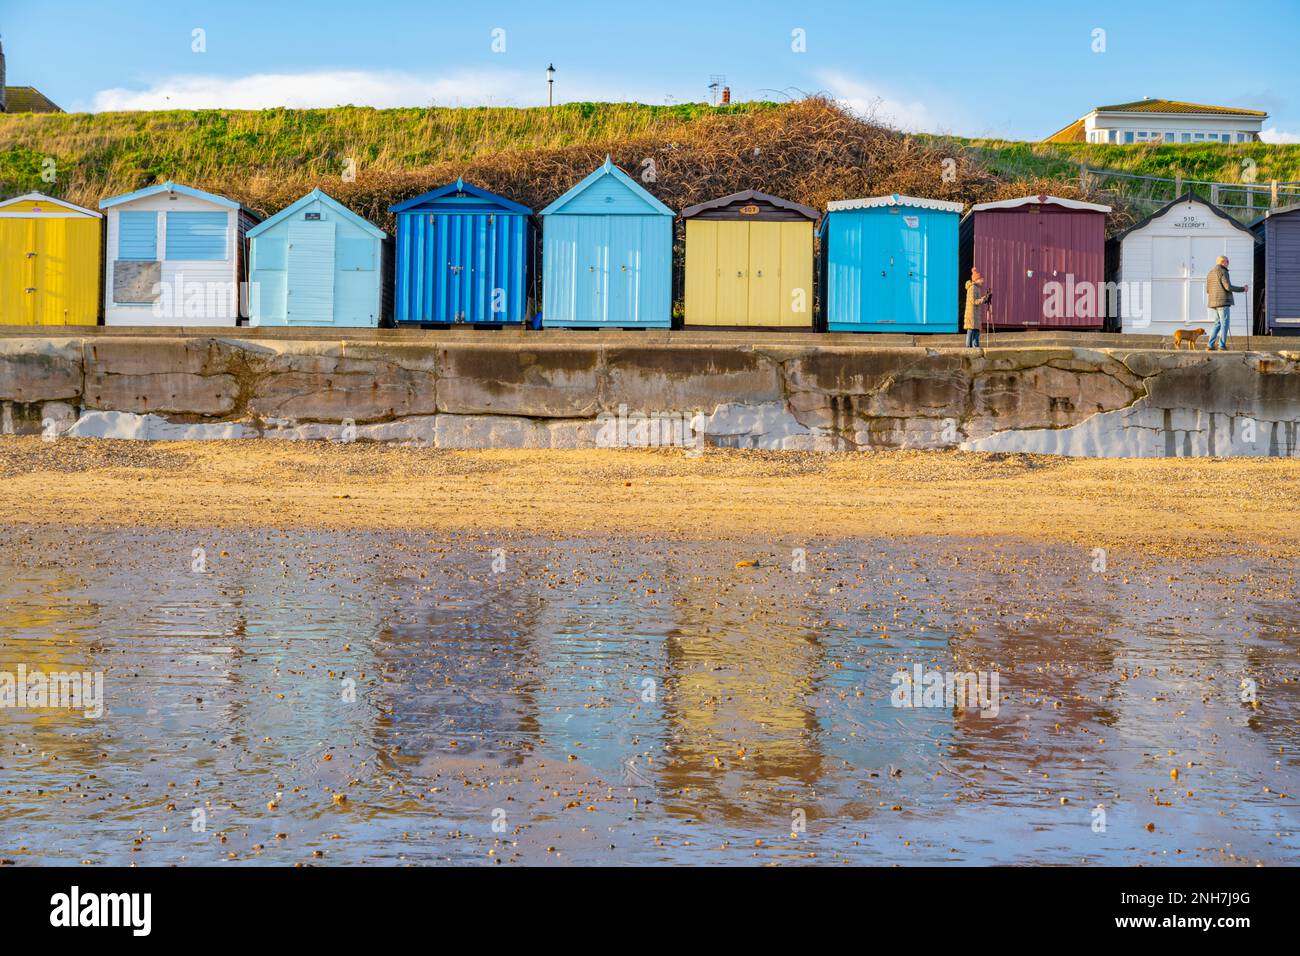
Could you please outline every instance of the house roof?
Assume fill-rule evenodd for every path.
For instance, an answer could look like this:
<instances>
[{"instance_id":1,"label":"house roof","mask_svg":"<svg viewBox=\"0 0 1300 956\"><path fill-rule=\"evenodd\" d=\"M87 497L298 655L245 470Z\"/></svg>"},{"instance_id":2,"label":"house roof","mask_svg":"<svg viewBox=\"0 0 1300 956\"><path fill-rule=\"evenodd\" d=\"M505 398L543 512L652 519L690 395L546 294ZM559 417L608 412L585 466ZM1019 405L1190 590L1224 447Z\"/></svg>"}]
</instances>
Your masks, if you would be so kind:
<instances>
[{"instance_id":1,"label":"house roof","mask_svg":"<svg viewBox=\"0 0 1300 956\"><path fill-rule=\"evenodd\" d=\"M1112 207L1105 205L1041 194L1034 196L1028 196L998 201L987 202L972 206L971 212L998 209L1008 209L1028 205L1052 204L1075 210L1109 213Z\"/></svg>"},{"instance_id":2,"label":"house roof","mask_svg":"<svg viewBox=\"0 0 1300 956\"><path fill-rule=\"evenodd\" d=\"M1231 116L1262 119L1268 116L1267 112L1228 107L1223 107L1169 100L1149 98L1126 103L1092 107L1094 112L1173 114ZM1086 138L1086 115L1047 137L1043 142L1084 142Z\"/></svg>"},{"instance_id":3,"label":"house roof","mask_svg":"<svg viewBox=\"0 0 1300 956\"><path fill-rule=\"evenodd\" d=\"M59 113L64 112L60 107L35 88L30 86L5 86L5 110L9 113Z\"/></svg>"},{"instance_id":4,"label":"house roof","mask_svg":"<svg viewBox=\"0 0 1300 956\"><path fill-rule=\"evenodd\" d=\"M815 222L822 216L816 209L755 190L749 189L693 205L683 209L679 216L684 219L691 218L707 211L724 208L737 203L764 202L780 209L787 210Z\"/></svg>"},{"instance_id":5,"label":"house roof","mask_svg":"<svg viewBox=\"0 0 1300 956\"><path fill-rule=\"evenodd\" d=\"M546 216L557 212L587 189L608 176L612 176L650 205L658 213L671 216L675 215L671 209L646 190L624 171L612 162L611 157L607 155L605 162L590 174L543 209L538 215Z\"/></svg>"},{"instance_id":6,"label":"house roof","mask_svg":"<svg viewBox=\"0 0 1300 956\"><path fill-rule=\"evenodd\" d=\"M103 209L141 199L164 192L181 194L230 208L241 209L261 218L235 200L169 181L121 195L101 200L98 206Z\"/></svg>"},{"instance_id":7,"label":"house roof","mask_svg":"<svg viewBox=\"0 0 1300 956\"><path fill-rule=\"evenodd\" d=\"M476 197L511 212L532 216L533 210L483 188L466 183L460 178L454 182L389 207L389 212L398 213L431 203L448 196L463 194Z\"/></svg>"},{"instance_id":8,"label":"house roof","mask_svg":"<svg viewBox=\"0 0 1300 956\"><path fill-rule=\"evenodd\" d=\"M912 197L898 194L886 195L888 196L833 201L828 203L827 211L837 211L876 208L895 206L900 207L910 207L930 210L954 212L960 214L964 208L964 203L936 199Z\"/></svg>"},{"instance_id":9,"label":"house roof","mask_svg":"<svg viewBox=\"0 0 1300 956\"><path fill-rule=\"evenodd\" d=\"M1043 142L1057 142L1061 143L1072 142L1084 142L1086 138L1086 124L1084 118L1080 118L1047 137Z\"/></svg>"},{"instance_id":10,"label":"house roof","mask_svg":"<svg viewBox=\"0 0 1300 956\"><path fill-rule=\"evenodd\" d=\"M1214 114L1263 118L1268 116L1267 112L1229 107L1214 106L1162 99L1152 99L1149 98L1126 103L1094 107L1094 111L1103 112L1177 113L1190 114Z\"/></svg>"},{"instance_id":11,"label":"house roof","mask_svg":"<svg viewBox=\"0 0 1300 956\"><path fill-rule=\"evenodd\" d=\"M248 230L246 234L248 238L254 238L287 219L303 208L317 201L321 202L377 239L387 238L387 233L317 188L302 197L281 211Z\"/></svg>"},{"instance_id":12,"label":"house roof","mask_svg":"<svg viewBox=\"0 0 1300 956\"><path fill-rule=\"evenodd\" d=\"M103 218L103 214L39 192L32 192L0 201L0 209L23 202L31 202L48 203L66 210L95 218ZM20 212L11 215L22 215Z\"/></svg>"},{"instance_id":13,"label":"house roof","mask_svg":"<svg viewBox=\"0 0 1300 956\"><path fill-rule=\"evenodd\" d=\"M1110 242L1119 242L1132 233L1146 226L1155 220L1163 216L1177 205L1188 202L1193 202L1203 205L1214 214L1223 219L1241 231L1249 233L1249 229L1244 226L1221 209L1193 192L1188 191L1136 223L1112 237ZM1258 237L1252 237L1258 242Z\"/></svg>"}]
</instances>

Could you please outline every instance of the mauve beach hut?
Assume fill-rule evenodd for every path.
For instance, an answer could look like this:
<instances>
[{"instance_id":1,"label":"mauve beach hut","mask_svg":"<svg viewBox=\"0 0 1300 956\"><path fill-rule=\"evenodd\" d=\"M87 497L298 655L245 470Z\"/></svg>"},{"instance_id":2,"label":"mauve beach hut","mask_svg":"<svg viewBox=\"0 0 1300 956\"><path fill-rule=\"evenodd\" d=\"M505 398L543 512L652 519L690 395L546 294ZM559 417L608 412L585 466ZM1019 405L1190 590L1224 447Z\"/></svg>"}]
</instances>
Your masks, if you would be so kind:
<instances>
[{"instance_id":1,"label":"mauve beach hut","mask_svg":"<svg viewBox=\"0 0 1300 956\"><path fill-rule=\"evenodd\" d=\"M377 327L383 316L385 299L384 252L386 233L317 188L247 232L250 262L250 326L314 326L348 328Z\"/></svg>"},{"instance_id":2,"label":"mauve beach hut","mask_svg":"<svg viewBox=\"0 0 1300 956\"><path fill-rule=\"evenodd\" d=\"M1106 215L1112 210L1109 206L1047 195L1038 195L978 204L963 218L960 227L961 252L957 285L964 308L965 288L973 264L984 276L986 290L992 294L986 326L1004 330L1062 329L1101 330L1106 322Z\"/></svg>"},{"instance_id":3,"label":"mauve beach hut","mask_svg":"<svg viewBox=\"0 0 1300 956\"><path fill-rule=\"evenodd\" d=\"M545 326L601 328L668 328L671 324L672 276L672 233L674 213L607 158L605 163L542 210L543 322Z\"/></svg>"},{"instance_id":4,"label":"mauve beach hut","mask_svg":"<svg viewBox=\"0 0 1300 956\"><path fill-rule=\"evenodd\" d=\"M820 226L822 273L822 306L827 330L911 333L949 333L957 331L956 267L958 218L964 206L959 202L894 195L831 202Z\"/></svg>"},{"instance_id":5,"label":"mauve beach hut","mask_svg":"<svg viewBox=\"0 0 1300 956\"><path fill-rule=\"evenodd\" d=\"M535 300L531 295L536 236L532 209L459 179L457 181L390 207L396 218L394 318L397 324L498 326L523 324L529 318Z\"/></svg>"}]
</instances>

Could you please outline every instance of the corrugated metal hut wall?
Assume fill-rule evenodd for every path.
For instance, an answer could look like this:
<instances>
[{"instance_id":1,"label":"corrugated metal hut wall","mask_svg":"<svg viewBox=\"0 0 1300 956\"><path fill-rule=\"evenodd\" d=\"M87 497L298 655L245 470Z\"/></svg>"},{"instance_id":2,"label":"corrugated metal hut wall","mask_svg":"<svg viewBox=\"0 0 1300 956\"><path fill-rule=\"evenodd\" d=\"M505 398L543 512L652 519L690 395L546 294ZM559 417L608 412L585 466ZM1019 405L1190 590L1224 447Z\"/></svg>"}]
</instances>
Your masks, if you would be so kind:
<instances>
[{"instance_id":1,"label":"corrugated metal hut wall","mask_svg":"<svg viewBox=\"0 0 1300 956\"><path fill-rule=\"evenodd\" d=\"M258 220L249 213L184 194L157 193L108 208L106 240L104 324L122 326L235 326L241 314L242 248L247 228ZM207 218L173 230L171 214L200 213ZM219 236L223 237L219 249L194 259L196 244ZM127 228L128 248L123 254L123 217L130 217ZM224 222L215 233L210 223L214 222ZM158 282L165 291L151 291ZM121 281L121 289L115 285L115 273ZM130 264L120 270L118 262Z\"/></svg>"},{"instance_id":2,"label":"corrugated metal hut wall","mask_svg":"<svg viewBox=\"0 0 1300 956\"><path fill-rule=\"evenodd\" d=\"M299 325L350 328L376 327L381 319L384 281L382 240L320 195L297 206L249 240L253 309L252 320L259 326Z\"/></svg>"},{"instance_id":3,"label":"corrugated metal hut wall","mask_svg":"<svg viewBox=\"0 0 1300 956\"><path fill-rule=\"evenodd\" d=\"M991 326L1004 329L1043 328L1100 329L1104 324L1104 301L1089 314L1078 314L1074 306L1077 301L1070 292L1087 282L1100 289L1105 282L1105 214L1097 211L1070 209L1050 203L974 211L971 262L983 274L993 298L990 304ZM1057 315L1047 314L1048 283L1060 283L1066 307Z\"/></svg>"},{"instance_id":4,"label":"corrugated metal hut wall","mask_svg":"<svg viewBox=\"0 0 1300 956\"><path fill-rule=\"evenodd\" d=\"M397 214L396 230L394 318L396 322L439 324L521 324L529 318L530 260L535 228L531 215L510 211L487 198L467 193L451 193Z\"/></svg>"},{"instance_id":5,"label":"corrugated metal hut wall","mask_svg":"<svg viewBox=\"0 0 1300 956\"><path fill-rule=\"evenodd\" d=\"M653 207L614 175L605 175L567 202L562 209L543 215L543 321L551 326L600 327L670 327L673 283L673 215Z\"/></svg>"},{"instance_id":6,"label":"corrugated metal hut wall","mask_svg":"<svg viewBox=\"0 0 1300 956\"><path fill-rule=\"evenodd\" d=\"M103 225L101 217L79 207L71 208L41 198L3 205L0 220L0 324L43 325L96 325L99 314Z\"/></svg>"},{"instance_id":7,"label":"corrugated metal hut wall","mask_svg":"<svg viewBox=\"0 0 1300 956\"><path fill-rule=\"evenodd\" d=\"M958 217L956 212L903 205L828 211L822 232L824 326L832 331L862 331L907 333L952 332L958 327L957 298L953 275L958 263Z\"/></svg>"},{"instance_id":8,"label":"corrugated metal hut wall","mask_svg":"<svg viewBox=\"0 0 1300 956\"><path fill-rule=\"evenodd\" d=\"M760 197L751 197L691 213L684 212L685 258L685 322L690 325L813 328L815 298L813 275L815 221L807 214Z\"/></svg>"},{"instance_id":9,"label":"corrugated metal hut wall","mask_svg":"<svg viewBox=\"0 0 1300 956\"><path fill-rule=\"evenodd\" d=\"M1300 332L1300 208L1283 213L1270 216L1264 221L1265 231L1263 250L1264 268L1259 274L1265 285L1265 315L1269 328L1278 331Z\"/></svg>"}]
</instances>

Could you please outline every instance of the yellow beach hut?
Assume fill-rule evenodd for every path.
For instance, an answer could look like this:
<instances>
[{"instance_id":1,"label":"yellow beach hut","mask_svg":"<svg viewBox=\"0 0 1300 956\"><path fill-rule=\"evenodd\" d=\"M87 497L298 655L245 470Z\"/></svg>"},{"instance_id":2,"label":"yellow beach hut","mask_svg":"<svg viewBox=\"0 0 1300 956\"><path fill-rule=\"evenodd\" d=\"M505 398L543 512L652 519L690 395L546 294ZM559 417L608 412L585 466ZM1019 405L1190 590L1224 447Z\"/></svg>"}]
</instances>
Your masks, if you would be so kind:
<instances>
[{"instance_id":1,"label":"yellow beach hut","mask_svg":"<svg viewBox=\"0 0 1300 956\"><path fill-rule=\"evenodd\" d=\"M684 209L680 215L685 222L685 326L782 327L811 329L813 325L813 229L821 214L809 207L750 189Z\"/></svg>"},{"instance_id":2,"label":"yellow beach hut","mask_svg":"<svg viewBox=\"0 0 1300 956\"><path fill-rule=\"evenodd\" d=\"M40 193L31 193L0 202L0 324L21 325L96 325L98 316L101 263L101 214Z\"/></svg>"}]
</instances>

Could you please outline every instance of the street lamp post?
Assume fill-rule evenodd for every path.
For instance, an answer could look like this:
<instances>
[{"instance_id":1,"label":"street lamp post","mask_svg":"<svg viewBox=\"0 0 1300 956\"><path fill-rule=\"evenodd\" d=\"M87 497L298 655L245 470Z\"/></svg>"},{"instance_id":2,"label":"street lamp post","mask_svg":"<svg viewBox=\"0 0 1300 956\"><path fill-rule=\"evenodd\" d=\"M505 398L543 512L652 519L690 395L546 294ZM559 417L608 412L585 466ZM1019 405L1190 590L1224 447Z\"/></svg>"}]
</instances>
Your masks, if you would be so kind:
<instances>
[{"instance_id":1,"label":"street lamp post","mask_svg":"<svg viewBox=\"0 0 1300 956\"><path fill-rule=\"evenodd\" d=\"M554 64L550 64L546 71L548 87L548 107L553 106L553 87L555 72Z\"/></svg>"}]
</instances>

